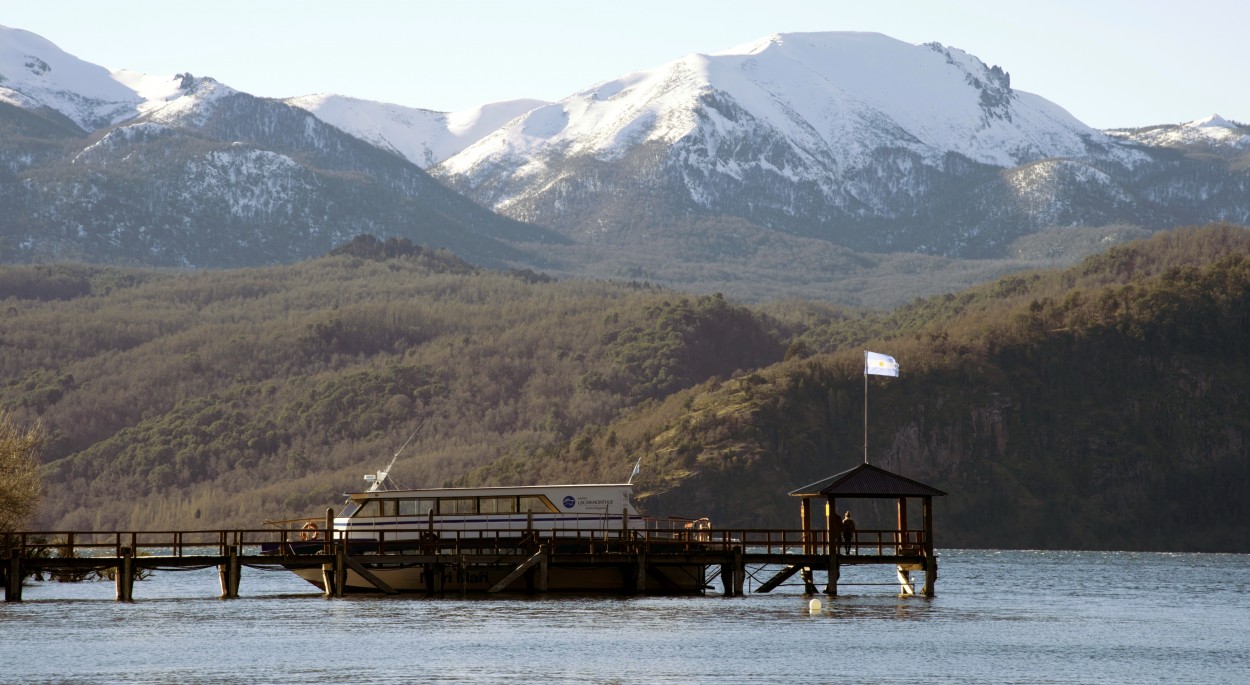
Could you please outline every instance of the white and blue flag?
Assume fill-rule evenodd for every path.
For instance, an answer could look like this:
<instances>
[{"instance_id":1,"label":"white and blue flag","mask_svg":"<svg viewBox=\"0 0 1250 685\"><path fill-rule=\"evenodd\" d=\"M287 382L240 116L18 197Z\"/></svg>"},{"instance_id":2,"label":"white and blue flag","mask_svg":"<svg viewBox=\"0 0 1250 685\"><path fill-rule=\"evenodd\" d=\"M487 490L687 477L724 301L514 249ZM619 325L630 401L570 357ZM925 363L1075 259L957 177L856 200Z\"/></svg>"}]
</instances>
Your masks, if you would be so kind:
<instances>
[{"instance_id":1,"label":"white and blue flag","mask_svg":"<svg viewBox=\"0 0 1250 685\"><path fill-rule=\"evenodd\" d=\"M899 377L899 363L892 357L887 355L865 351L865 366L864 371L865 375L881 375L895 377Z\"/></svg>"}]
</instances>

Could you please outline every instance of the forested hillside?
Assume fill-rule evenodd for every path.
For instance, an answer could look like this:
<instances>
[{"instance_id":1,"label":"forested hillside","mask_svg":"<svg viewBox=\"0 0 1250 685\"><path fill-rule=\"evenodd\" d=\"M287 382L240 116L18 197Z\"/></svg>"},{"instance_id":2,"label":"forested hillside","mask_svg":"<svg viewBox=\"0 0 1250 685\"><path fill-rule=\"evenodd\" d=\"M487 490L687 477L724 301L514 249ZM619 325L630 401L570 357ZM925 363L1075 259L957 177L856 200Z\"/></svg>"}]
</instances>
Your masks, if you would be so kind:
<instances>
[{"instance_id":1,"label":"forested hillside","mask_svg":"<svg viewBox=\"0 0 1250 685\"><path fill-rule=\"evenodd\" d=\"M589 428L574 442L538 459L507 458L471 474L464 482L505 482L527 473L548 480L589 459L601 467L642 457L639 494L653 509L708 513L723 526L795 525L797 506L782 493L854 466L863 459L863 346L893 354L903 366L900 379L870 377L869 461L949 491L937 504L939 533L948 546L1250 551L1250 412L1250 232L1226 227L1166 233L1088 259L1076 268L1011 277L957 294L925 299L887 314L810 311L783 363L725 380L713 380L640 409L610 426ZM801 320L802 308L792 305L786 319Z\"/></svg>"},{"instance_id":2,"label":"forested hillside","mask_svg":"<svg viewBox=\"0 0 1250 685\"><path fill-rule=\"evenodd\" d=\"M6 267L0 271L3 313L0 401L20 420L41 417L55 438L46 453L48 486L40 526L83 528L257 525L264 519L320 512L360 484L360 475L381 468L417 426L423 426L398 463L394 479L413 485L438 485L505 453L564 443L586 426L610 423L627 406L656 399L708 377L772 364L782 357L781 337L771 320L717 297L691 298L634 284L554 282L531 272L480 272L448 254L413 248L391 250L359 240L341 254L293 266L214 272L158 272L75 266ZM622 463L602 477L624 479L631 465Z\"/></svg>"},{"instance_id":3,"label":"forested hillside","mask_svg":"<svg viewBox=\"0 0 1250 685\"><path fill-rule=\"evenodd\" d=\"M291 266L204 272L135 270L71 265L0 267L0 404L20 421L40 417L55 438L47 451L47 495L37 525L46 529L253 526L268 518L318 514L385 462L421 426L391 473L403 485L623 480L640 457L639 494L651 514L710 515L718 525L795 525L798 507L784 493L863 460L863 348L889 353L903 364L900 379L870 378L870 459L950 492L936 504L940 545L1250 550L1250 411L1250 231L1225 226L1177 231L1110 250L1071 269L1029 273L881 313L799 301L745 308L718 296L689 296L636 283L556 281L537 273L479 271L447 253L363 238L327 257Z\"/></svg>"}]
</instances>

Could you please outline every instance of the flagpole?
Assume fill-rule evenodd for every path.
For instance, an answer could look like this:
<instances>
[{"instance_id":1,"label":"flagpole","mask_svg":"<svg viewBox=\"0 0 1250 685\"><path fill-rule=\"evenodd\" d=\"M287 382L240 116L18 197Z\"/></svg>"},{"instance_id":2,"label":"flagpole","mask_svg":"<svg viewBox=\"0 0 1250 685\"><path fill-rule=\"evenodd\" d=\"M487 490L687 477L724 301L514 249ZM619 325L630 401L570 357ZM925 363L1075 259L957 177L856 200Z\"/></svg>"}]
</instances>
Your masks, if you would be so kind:
<instances>
[{"instance_id":1,"label":"flagpole","mask_svg":"<svg viewBox=\"0 0 1250 685\"><path fill-rule=\"evenodd\" d=\"M865 351L864 382L864 464L868 464L868 375L872 374L899 377L899 366L896 360L891 356Z\"/></svg>"},{"instance_id":2,"label":"flagpole","mask_svg":"<svg viewBox=\"0 0 1250 685\"><path fill-rule=\"evenodd\" d=\"M864 377L864 463L868 464L868 379L867 366L865 366Z\"/></svg>"}]
</instances>

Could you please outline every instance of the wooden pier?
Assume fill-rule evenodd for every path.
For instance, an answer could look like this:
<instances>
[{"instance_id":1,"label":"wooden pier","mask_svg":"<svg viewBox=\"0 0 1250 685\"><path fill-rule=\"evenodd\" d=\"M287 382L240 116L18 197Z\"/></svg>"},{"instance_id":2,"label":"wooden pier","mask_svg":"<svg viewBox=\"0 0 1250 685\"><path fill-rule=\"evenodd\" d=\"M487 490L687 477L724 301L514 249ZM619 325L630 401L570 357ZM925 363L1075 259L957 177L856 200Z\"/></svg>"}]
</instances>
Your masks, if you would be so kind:
<instances>
[{"instance_id":1,"label":"wooden pier","mask_svg":"<svg viewBox=\"0 0 1250 685\"><path fill-rule=\"evenodd\" d=\"M382 577L388 568L416 568L427 577L426 592L432 594L558 591L550 582L559 575L562 590L582 575L598 579L590 591L629 594L706 594L718 578L725 596L771 591L798 574L808 594L817 594L814 572L828 574L823 593L837 595L841 567L865 565L895 566L900 594L916 593L909 572L925 572L924 594L931 596L938 563L926 530L856 530L848 550L821 530L634 530L528 533L472 530L444 531L434 540L403 541L424 529L390 531L381 539L365 541L322 535L315 541L301 540L300 530L267 528L252 530L128 532L25 532L0 535L1 567L5 601L21 601L23 580L31 576L96 573L114 578L118 601L134 601L135 578L158 570L217 567L222 598L239 597L242 566L300 569L328 596L340 596L349 591L398 592Z\"/></svg>"}]
</instances>

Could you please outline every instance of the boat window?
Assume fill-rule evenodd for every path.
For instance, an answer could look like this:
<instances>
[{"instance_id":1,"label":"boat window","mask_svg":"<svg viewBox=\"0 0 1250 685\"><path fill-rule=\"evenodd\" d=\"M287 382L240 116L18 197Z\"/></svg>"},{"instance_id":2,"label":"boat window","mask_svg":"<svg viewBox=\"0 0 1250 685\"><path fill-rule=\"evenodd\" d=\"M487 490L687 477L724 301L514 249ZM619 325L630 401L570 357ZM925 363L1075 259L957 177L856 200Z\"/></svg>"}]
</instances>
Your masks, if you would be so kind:
<instances>
[{"instance_id":1,"label":"boat window","mask_svg":"<svg viewBox=\"0 0 1250 685\"><path fill-rule=\"evenodd\" d=\"M358 510L352 515L355 517L392 517L396 515L396 500L391 499L389 500L371 499L358 504Z\"/></svg>"},{"instance_id":2,"label":"boat window","mask_svg":"<svg viewBox=\"0 0 1250 685\"><path fill-rule=\"evenodd\" d=\"M355 515L360 507L360 503L352 499L351 501L347 502L342 511L338 515L338 517L346 518Z\"/></svg>"},{"instance_id":3,"label":"boat window","mask_svg":"<svg viewBox=\"0 0 1250 685\"><path fill-rule=\"evenodd\" d=\"M549 502L545 496L540 495L518 496L518 512L554 512L558 510Z\"/></svg>"},{"instance_id":4,"label":"boat window","mask_svg":"<svg viewBox=\"0 0 1250 685\"><path fill-rule=\"evenodd\" d=\"M480 513L515 513L517 510L517 498L514 496L506 497L484 497L480 498Z\"/></svg>"},{"instance_id":5,"label":"boat window","mask_svg":"<svg viewBox=\"0 0 1250 685\"><path fill-rule=\"evenodd\" d=\"M462 497L460 498L443 498L439 499L439 504L438 513L443 514L472 514L477 513L477 502L475 497Z\"/></svg>"},{"instance_id":6,"label":"boat window","mask_svg":"<svg viewBox=\"0 0 1250 685\"><path fill-rule=\"evenodd\" d=\"M417 499L402 499L398 501L399 505L399 516L414 516L427 515L430 509L436 508L436 500L429 498L421 498Z\"/></svg>"}]
</instances>

